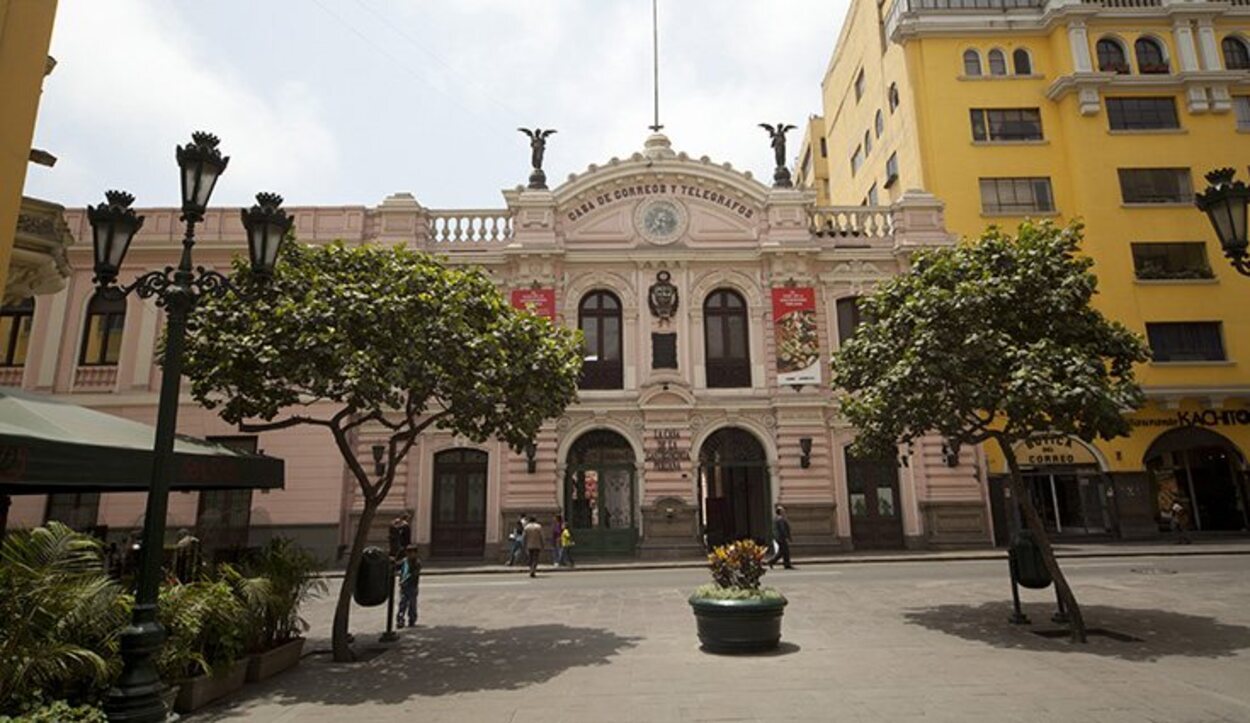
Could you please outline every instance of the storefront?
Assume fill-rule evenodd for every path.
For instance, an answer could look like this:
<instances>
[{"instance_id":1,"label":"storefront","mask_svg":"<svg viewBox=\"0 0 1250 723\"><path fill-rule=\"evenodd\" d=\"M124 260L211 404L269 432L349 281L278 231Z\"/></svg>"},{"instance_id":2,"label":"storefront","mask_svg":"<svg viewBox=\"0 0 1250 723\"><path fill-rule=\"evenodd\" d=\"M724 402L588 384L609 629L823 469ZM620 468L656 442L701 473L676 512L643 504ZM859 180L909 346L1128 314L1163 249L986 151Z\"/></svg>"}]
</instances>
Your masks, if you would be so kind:
<instances>
[{"instance_id":1,"label":"storefront","mask_svg":"<svg viewBox=\"0 0 1250 723\"><path fill-rule=\"evenodd\" d=\"M1250 524L1247 514L1246 460L1230 439L1209 429L1191 426L1166 431L1152 443L1145 456L1144 464L1151 477L1160 521L1170 521L1173 504L1177 502L1184 508L1185 524L1191 530L1203 532L1233 532L1247 530Z\"/></svg>"}]
</instances>

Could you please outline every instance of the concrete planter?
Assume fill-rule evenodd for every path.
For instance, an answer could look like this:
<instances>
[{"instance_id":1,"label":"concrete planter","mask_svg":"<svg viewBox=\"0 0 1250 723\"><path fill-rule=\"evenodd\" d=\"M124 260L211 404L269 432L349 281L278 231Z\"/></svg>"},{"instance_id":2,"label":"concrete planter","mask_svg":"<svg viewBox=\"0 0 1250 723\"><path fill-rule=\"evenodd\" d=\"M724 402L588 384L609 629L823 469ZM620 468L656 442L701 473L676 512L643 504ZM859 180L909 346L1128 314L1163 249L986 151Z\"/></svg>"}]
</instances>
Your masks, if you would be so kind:
<instances>
[{"instance_id":1,"label":"concrete planter","mask_svg":"<svg viewBox=\"0 0 1250 723\"><path fill-rule=\"evenodd\" d=\"M216 700L235 692L243 687L247 668L245 661L236 661L228 667L223 667L211 675L202 675L181 681L174 707L175 712L188 713L197 710Z\"/></svg>"},{"instance_id":2,"label":"concrete planter","mask_svg":"<svg viewBox=\"0 0 1250 723\"><path fill-rule=\"evenodd\" d=\"M738 599L725 600L692 597L688 600L696 617L699 640L706 651L720 653L747 653L767 651L777 648L780 642L782 617L787 603L786 598Z\"/></svg>"},{"instance_id":3,"label":"concrete planter","mask_svg":"<svg viewBox=\"0 0 1250 723\"><path fill-rule=\"evenodd\" d=\"M272 649L251 656L248 660L246 671L246 682L252 683L264 680L297 665L301 657L305 638L295 638Z\"/></svg>"}]
</instances>

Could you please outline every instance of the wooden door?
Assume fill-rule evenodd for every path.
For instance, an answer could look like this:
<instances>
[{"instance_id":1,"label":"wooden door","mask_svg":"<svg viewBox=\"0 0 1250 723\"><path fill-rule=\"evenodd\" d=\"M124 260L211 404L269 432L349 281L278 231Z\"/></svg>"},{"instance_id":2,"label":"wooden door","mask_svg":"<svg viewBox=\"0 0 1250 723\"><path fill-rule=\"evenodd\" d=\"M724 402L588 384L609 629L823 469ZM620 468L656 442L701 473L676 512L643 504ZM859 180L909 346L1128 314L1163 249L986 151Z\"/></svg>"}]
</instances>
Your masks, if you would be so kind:
<instances>
[{"instance_id":1,"label":"wooden door","mask_svg":"<svg viewBox=\"0 0 1250 723\"><path fill-rule=\"evenodd\" d=\"M453 450L435 455L431 555L437 557L483 557L485 550L486 495L487 477L487 454L473 450Z\"/></svg>"},{"instance_id":2,"label":"wooden door","mask_svg":"<svg viewBox=\"0 0 1250 723\"><path fill-rule=\"evenodd\" d=\"M854 458L847 454L846 459L848 494L851 522L852 541L855 549L903 549L904 539L900 505L898 473L893 460L863 460Z\"/></svg>"}]
</instances>

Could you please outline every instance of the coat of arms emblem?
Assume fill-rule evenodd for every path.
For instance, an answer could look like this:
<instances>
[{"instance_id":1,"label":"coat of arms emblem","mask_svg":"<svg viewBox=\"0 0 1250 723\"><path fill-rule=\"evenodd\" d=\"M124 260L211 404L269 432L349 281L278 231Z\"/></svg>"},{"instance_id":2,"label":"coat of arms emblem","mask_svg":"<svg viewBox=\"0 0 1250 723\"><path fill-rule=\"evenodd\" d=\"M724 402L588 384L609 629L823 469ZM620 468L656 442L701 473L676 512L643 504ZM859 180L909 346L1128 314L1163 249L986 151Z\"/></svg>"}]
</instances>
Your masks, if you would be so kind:
<instances>
[{"instance_id":1,"label":"coat of arms emblem","mask_svg":"<svg viewBox=\"0 0 1250 723\"><path fill-rule=\"evenodd\" d=\"M670 282L671 276L667 270L662 270L657 273L656 280L649 288L648 301L652 314L662 322L670 320L676 312L678 307L678 292L676 287Z\"/></svg>"}]
</instances>

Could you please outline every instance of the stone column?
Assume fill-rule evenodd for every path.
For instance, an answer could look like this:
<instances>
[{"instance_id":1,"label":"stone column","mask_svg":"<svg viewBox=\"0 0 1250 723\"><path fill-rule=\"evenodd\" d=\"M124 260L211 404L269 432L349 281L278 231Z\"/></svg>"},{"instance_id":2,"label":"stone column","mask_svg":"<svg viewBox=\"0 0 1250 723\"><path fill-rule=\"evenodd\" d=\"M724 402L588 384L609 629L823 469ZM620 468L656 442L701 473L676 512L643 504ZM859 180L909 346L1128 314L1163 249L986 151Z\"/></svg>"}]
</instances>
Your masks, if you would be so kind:
<instances>
[{"instance_id":1,"label":"stone column","mask_svg":"<svg viewBox=\"0 0 1250 723\"><path fill-rule=\"evenodd\" d=\"M1198 47L1202 63L1202 68L1208 70L1222 70L1222 60L1213 25L1212 19L1207 17L1197 19L1198 39Z\"/></svg>"},{"instance_id":2,"label":"stone column","mask_svg":"<svg viewBox=\"0 0 1250 723\"><path fill-rule=\"evenodd\" d=\"M1199 69L1197 50L1195 46L1191 21L1185 18L1175 18L1173 25L1173 33L1179 56L1179 64L1181 72L1191 72Z\"/></svg>"},{"instance_id":3,"label":"stone column","mask_svg":"<svg viewBox=\"0 0 1250 723\"><path fill-rule=\"evenodd\" d=\"M1068 23L1067 28L1068 36L1074 71L1078 73L1092 72L1093 68L1086 27L1084 19L1074 19Z\"/></svg>"},{"instance_id":4,"label":"stone column","mask_svg":"<svg viewBox=\"0 0 1250 723\"><path fill-rule=\"evenodd\" d=\"M518 193L505 193L509 208L512 213L513 241L509 248L523 248L528 250L559 247L554 228L556 204L554 194L547 190L527 189Z\"/></svg>"},{"instance_id":5,"label":"stone column","mask_svg":"<svg viewBox=\"0 0 1250 723\"><path fill-rule=\"evenodd\" d=\"M894 232L894 253L900 257L901 271L905 271L907 265L904 257L917 249L953 245L955 237L944 226L944 203L931 194L910 188L891 207L891 219Z\"/></svg>"}]
</instances>

